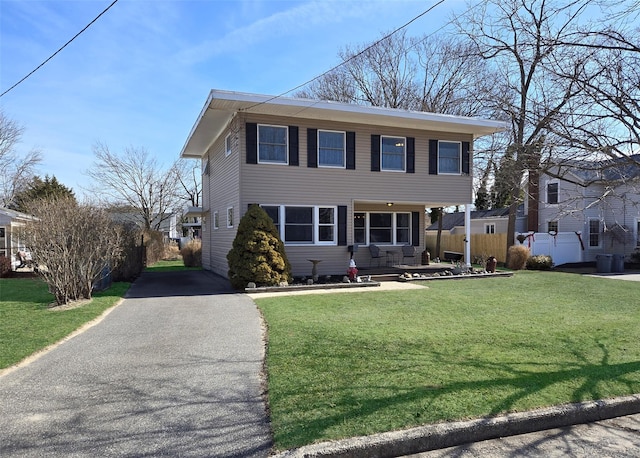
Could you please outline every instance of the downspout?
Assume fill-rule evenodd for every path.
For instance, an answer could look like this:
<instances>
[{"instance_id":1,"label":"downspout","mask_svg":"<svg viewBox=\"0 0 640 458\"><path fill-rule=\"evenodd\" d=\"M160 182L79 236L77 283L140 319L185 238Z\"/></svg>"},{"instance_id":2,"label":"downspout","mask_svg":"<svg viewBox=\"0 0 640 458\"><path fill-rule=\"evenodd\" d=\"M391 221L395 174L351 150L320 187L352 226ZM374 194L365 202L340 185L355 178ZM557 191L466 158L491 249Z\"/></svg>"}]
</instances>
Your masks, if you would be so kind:
<instances>
[{"instance_id":1,"label":"downspout","mask_svg":"<svg viewBox=\"0 0 640 458\"><path fill-rule=\"evenodd\" d=\"M465 204L465 221L464 256L466 263L467 268L471 268L470 244L471 236L471 203Z\"/></svg>"}]
</instances>

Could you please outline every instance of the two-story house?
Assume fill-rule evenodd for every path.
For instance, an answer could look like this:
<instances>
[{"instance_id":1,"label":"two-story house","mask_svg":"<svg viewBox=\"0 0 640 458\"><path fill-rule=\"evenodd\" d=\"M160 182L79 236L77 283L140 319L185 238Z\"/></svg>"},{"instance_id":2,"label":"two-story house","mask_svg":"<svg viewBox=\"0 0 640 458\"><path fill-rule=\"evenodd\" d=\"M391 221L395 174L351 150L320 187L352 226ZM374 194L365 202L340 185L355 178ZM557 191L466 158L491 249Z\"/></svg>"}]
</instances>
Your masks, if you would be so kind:
<instances>
[{"instance_id":1,"label":"two-story house","mask_svg":"<svg viewBox=\"0 0 640 458\"><path fill-rule=\"evenodd\" d=\"M529 230L539 233L535 235L535 254L542 254L540 244L544 239L549 246L543 250L556 252L557 264L565 262L587 262L596 260L597 254L619 254L627 257L640 246L640 164L639 154L629 159L595 161L571 161L550 169L549 173L540 175L538 189L532 193L526 211L535 217L529 219Z\"/></svg>"},{"instance_id":2,"label":"two-story house","mask_svg":"<svg viewBox=\"0 0 640 458\"><path fill-rule=\"evenodd\" d=\"M350 246L358 246L354 258L360 267L370 262L368 244L375 244L384 249L398 249L407 244L424 248L425 208L469 204L472 196L472 152L474 139L505 129L503 122L421 112L372 107L317 100L290 98L212 90L181 152L181 157L201 160L203 173L202 254L204 268L226 276L228 269L226 256L232 245L240 218L251 204L260 204L272 218L279 231L295 276L310 274L312 266L309 260L321 261L318 265L319 275L343 274L348 267Z\"/></svg>"}]
</instances>

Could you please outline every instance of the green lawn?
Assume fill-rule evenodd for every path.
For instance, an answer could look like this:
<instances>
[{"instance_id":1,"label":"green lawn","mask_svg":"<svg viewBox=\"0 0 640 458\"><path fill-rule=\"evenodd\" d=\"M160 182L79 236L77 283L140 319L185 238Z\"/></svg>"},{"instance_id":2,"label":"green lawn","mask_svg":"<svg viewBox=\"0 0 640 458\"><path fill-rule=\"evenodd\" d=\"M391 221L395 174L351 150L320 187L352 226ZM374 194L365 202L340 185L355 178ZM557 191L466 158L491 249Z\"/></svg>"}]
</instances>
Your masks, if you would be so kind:
<instances>
[{"instance_id":1,"label":"green lawn","mask_svg":"<svg viewBox=\"0 0 640 458\"><path fill-rule=\"evenodd\" d=\"M267 321L269 341L267 359L270 411L277 449L285 449L323 440L370 434L435 422L485 416L564 403L640 393L640 308L637 303L640 284L557 272L525 272L518 272L511 278L475 279L424 283L429 289L394 292L369 291L356 293L276 297L256 300Z\"/></svg>"},{"instance_id":2,"label":"green lawn","mask_svg":"<svg viewBox=\"0 0 640 458\"><path fill-rule=\"evenodd\" d=\"M121 298L129 287L129 283L115 283L107 290L96 294L89 304L74 309L54 311L47 306L53 301L53 296L49 293L46 285L40 279L14 278L1 278L0 283L0 369L13 365L28 356L60 340L89 321L97 317Z\"/></svg>"},{"instance_id":3,"label":"green lawn","mask_svg":"<svg viewBox=\"0 0 640 458\"><path fill-rule=\"evenodd\" d=\"M185 267L183 262L181 258L180 260L161 260L150 266L146 267L145 271L157 272L166 271L171 271L194 270L202 270L202 267Z\"/></svg>"}]
</instances>

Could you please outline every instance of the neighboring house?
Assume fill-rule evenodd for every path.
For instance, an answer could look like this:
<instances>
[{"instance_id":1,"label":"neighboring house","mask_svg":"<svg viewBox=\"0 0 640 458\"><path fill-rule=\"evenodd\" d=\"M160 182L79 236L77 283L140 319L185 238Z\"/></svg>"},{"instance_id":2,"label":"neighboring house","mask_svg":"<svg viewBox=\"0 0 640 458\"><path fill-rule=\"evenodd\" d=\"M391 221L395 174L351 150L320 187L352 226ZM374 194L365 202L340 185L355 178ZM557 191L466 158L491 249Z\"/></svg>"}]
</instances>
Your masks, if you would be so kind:
<instances>
[{"instance_id":1,"label":"neighboring house","mask_svg":"<svg viewBox=\"0 0 640 458\"><path fill-rule=\"evenodd\" d=\"M620 254L627 257L640 246L640 165L625 162L621 159L600 161L573 161L540 176L538 190L533 192L527 206L529 221L528 229L534 232L533 254L553 254L555 263L595 261L598 254ZM633 159L640 162L640 154Z\"/></svg>"},{"instance_id":2,"label":"neighboring house","mask_svg":"<svg viewBox=\"0 0 640 458\"><path fill-rule=\"evenodd\" d=\"M470 234L494 234L507 233L509 208L499 208L501 209L481 210L475 210L470 212L471 225L470 230ZM442 218L442 231L452 235L465 234L465 212L453 212L451 213L443 213ZM524 214L524 205L519 205L516 220L516 232L522 232L526 230L526 222ZM427 235L437 234L439 224L436 222L426 228Z\"/></svg>"},{"instance_id":3,"label":"neighboring house","mask_svg":"<svg viewBox=\"0 0 640 458\"><path fill-rule=\"evenodd\" d=\"M201 238L202 223L201 218L202 214L202 210L200 207L188 206L183 210L182 217L181 228L182 226L182 232L181 236L189 238Z\"/></svg>"},{"instance_id":4,"label":"neighboring house","mask_svg":"<svg viewBox=\"0 0 640 458\"><path fill-rule=\"evenodd\" d=\"M180 215L173 213L161 221L159 226L158 231L162 233L165 238L173 240L179 239L181 235L179 231L179 219ZM115 222L122 223L132 223L144 229L144 221L141 215L134 211L125 211L120 210L116 211L110 211L110 215ZM159 218L155 216L151 223L152 227L156 225Z\"/></svg>"},{"instance_id":5,"label":"neighboring house","mask_svg":"<svg viewBox=\"0 0 640 458\"><path fill-rule=\"evenodd\" d=\"M25 225L28 221L34 220L33 216L5 208L0 207L0 256L10 258L13 270L21 263L17 257L18 251L28 251L28 247L26 247L24 241L20 239L19 229Z\"/></svg>"},{"instance_id":6,"label":"neighboring house","mask_svg":"<svg viewBox=\"0 0 640 458\"><path fill-rule=\"evenodd\" d=\"M240 220L250 204L260 204L274 221L282 239L295 276L309 275L312 269L311 260L319 260L318 273L324 275L345 273L349 265L349 246L359 246L353 257L359 265L368 265L370 258L368 244L377 244L383 248L400 250L402 245L409 244L419 248L424 247L425 208L470 204L472 197L472 152L474 138L503 130L505 126L502 122L420 112L371 107L324 101L278 97L212 90L181 152L181 157L201 160L203 173L202 244L203 267L226 277L228 269L226 256L231 248Z\"/></svg>"}]
</instances>

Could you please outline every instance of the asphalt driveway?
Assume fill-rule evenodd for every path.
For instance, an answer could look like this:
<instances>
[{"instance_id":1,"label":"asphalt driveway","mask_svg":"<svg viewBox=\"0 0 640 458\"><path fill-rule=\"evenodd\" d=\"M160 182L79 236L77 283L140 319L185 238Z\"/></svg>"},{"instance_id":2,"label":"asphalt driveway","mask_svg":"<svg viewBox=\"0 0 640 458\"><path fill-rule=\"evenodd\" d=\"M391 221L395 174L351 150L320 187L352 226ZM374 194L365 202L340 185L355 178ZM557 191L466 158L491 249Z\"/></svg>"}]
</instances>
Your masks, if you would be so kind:
<instances>
[{"instance_id":1,"label":"asphalt driveway","mask_svg":"<svg viewBox=\"0 0 640 458\"><path fill-rule=\"evenodd\" d=\"M262 392L261 373L263 356L260 316L253 302L247 295L233 293L225 279L203 271L144 273L131 288L125 301L96 326L64 343L30 364L0 378L0 457L87 456L263 457L269 454L271 438Z\"/></svg>"}]
</instances>

